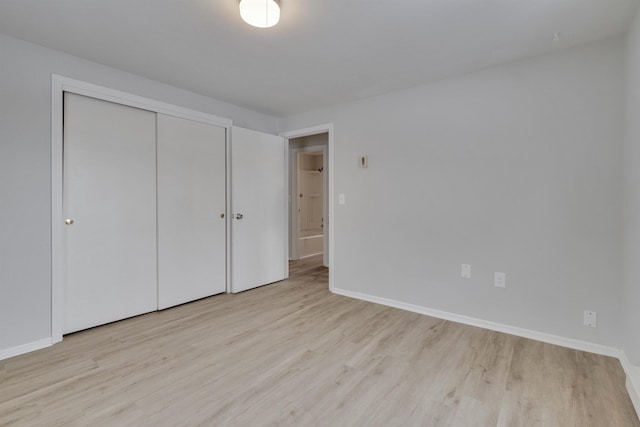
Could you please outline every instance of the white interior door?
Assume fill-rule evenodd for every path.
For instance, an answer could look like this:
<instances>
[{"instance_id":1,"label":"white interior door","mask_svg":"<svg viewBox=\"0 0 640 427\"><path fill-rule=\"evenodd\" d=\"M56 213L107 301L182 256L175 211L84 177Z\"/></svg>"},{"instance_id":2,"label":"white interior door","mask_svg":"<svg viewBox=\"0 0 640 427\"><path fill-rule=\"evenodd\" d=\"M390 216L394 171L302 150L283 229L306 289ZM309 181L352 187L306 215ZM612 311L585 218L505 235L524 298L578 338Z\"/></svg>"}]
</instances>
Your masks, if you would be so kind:
<instances>
[{"instance_id":1,"label":"white interior door","mask_svg":"<svg viewBox=\"0 0 640 427\"><path fill-rule=\"evenodd\" d=\"M162 309L226 291L226 222L224 216L226 205L226 152L225 148L226 132L224 128L175 117L158 114L157 132L158 190L158 308Z\"/></svg>"},{"instance_id":2,"label":"white interior door","mask_svg":"<svg viewBox=\"0 0 640 427\"><path fill-rule=\"evenodd\" d=\"M64 103L64 147L63 210L65 217L65 262L66 278L63 292L64 334L156 310L157 306L156 249L156 114L151 112L78 95L66 93Z\"/></svg>"},{"instance_id":3,"label":"white interior door","mask_svg":"<svg viewBox=\"0 0 640 427\"><path fill-rule=\"evenodd\" d=\"M234 218L232 219L231 260L231 292L239 292L284 279L288 274L287 245L287 223L285 143L282 137L267 134L233 126L231 159L232 169L232 210Z\"/></svg>"}]
</instances>

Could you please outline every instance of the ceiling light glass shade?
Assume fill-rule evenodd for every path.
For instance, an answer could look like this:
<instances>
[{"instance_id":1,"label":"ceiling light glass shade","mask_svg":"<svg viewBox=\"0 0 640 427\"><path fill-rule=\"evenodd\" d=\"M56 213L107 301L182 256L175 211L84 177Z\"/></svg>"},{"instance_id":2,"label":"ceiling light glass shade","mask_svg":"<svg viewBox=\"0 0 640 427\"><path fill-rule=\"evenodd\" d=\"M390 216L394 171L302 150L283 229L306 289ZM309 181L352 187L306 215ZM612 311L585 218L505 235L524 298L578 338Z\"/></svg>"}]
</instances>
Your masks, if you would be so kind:
<instances>
[{"instance_id":1,"label":"ceiling light glass shade","mask_svg":"<svg viewBox=\"0 0 640 427\"><path fill-rule=\"evenodd\" d=\"M247 23L255 27L264 28L272 27L278 23L280 16L280 9L276 0L241 0L239 6L241 18Z\"/></svg>"}]
</instances>

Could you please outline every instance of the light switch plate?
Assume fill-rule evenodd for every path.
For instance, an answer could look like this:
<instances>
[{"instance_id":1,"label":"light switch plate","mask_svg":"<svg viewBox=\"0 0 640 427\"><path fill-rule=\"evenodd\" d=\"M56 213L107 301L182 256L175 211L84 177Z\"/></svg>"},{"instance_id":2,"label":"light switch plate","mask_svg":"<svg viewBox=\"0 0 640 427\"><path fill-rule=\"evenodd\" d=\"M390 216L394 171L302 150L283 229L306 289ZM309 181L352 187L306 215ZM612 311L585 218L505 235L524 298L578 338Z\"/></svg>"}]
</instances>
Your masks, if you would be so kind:
<instances>
[{"instance_id":1,"label":"light switch plate","mask_svg":"<svg viewBox=\"0 0 640 427\"><path fill-rule=\"evenodd\" d=\"M346 199L345 195L344 193L340 193L338 199L338 203L341 205L345 205Z\"/></svg>"},{"instance_id":2,"label":"light switch plate","mask_svg":"<svg viewBox=\"0 0 640 427\"><path fill-rule=\"evenodd\" d=\"M502 272L495 272L494 275L494 285L495 287L504 288L506 287L506 274Z\"/></svg>"}]
</instances>

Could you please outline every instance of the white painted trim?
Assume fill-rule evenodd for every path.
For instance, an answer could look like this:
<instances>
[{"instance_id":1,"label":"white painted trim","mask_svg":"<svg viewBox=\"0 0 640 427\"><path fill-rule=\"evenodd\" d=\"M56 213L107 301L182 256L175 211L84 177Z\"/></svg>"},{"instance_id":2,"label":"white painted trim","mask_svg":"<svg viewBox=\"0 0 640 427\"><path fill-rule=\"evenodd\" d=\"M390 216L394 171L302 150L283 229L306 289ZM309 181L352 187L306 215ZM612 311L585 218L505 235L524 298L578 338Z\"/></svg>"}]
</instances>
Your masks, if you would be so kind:
<instances>
[{"instance_id":1,"label":"white painted trim","mask_svg":"<svg viewBox=\"0 0 640 427\"><path fill-rule=\"evenodd\" d=\"M230 127L232 124L232 120L206 113L182 107L125 92L58 75L52 74L52 87L57 89L53 95L61 96L60 92L65 91L125 105L167 115L224 127Z\"/></svg>"},{"instance_id":2,"label":"white painted trim","mask_svg":"<svg viewBox=\"0 0 640 427\"><path fill-rule=\"evenodd\" d=\"M52 339L49 337L47 338L41 339L33 342L1 350L0 351L0 360L6 359L23 354L51 346L53 343Z\"/></svg>"},{"instance_id":3,"label":"white painted trim","mask_svg":"<svg viewBox=\"0 0 640 427\"><path fill-rule=\"evenodd\" d=\"M304 259L312 257L319 255L323 254L321 253L323 252L320 252L311 254L308 255L300 256L299 260L300 259Z\"/></svg>"},{"instance_id":4,"label":"white painted trim","mask_svg":"<svg viewBox=\"0 0 640 427\"><path fill-rule=\"evenodd\" d=\"M284 209L285 214L283 219L284 221L284 228L287 232L286 237L285 235L286 243L284 247L283 259L284 263L284 270L285 274L283 278L288 279L290 275L289 272L289 244L290 238L288 234L289 230L289 166L288 168L289 160L289 153L288 140L280 136L283 140L284 156L284 166L283 170L284 186L285 186Z\"/></svg>"},{"instance_id":5,"label":"white painted trim","mask_svg":"<svg viewBox=\"0 0 640 427\"><path fill-rule=\"evenodd\" d=\"M226 127L226 207L225 211L226 231L226 293L232 293L231 280L231 252L232 248L231 241L232 215L231 209L232 203L232 194L231 190L232 180L232 130L232 126Z\"/></svg>"},{"instance_id":6,"label":"white painted trim","mask_svg":"<svg viewBox=\"0 0 640 427\"><path fill-rule=\"evenodd\" d=\"M637 414L640 418L640 367L632 365L625 352L621 351L622 355L619 359L626 374L626 387L630 398Z\"/></svg>"},{"instance_id":7,"label":"white painted trim","mask_svg":"<svg viewBox=\"0 0 640 427\"><path fill-rule=\"evenodd\" d=\"M63 267L64 239L62 230L63 212L63 121L63 94L64 80L56 75L52 75L51 98L51 181L51 241L52 249L51 272L51 296L52 300L51 315L51 342L56 343L62 341L63 327L62 304L62 285L65 281L64 277L65 271Z\"/></svg>"},{"instance_id":8,"label":"white painted trim","mask_svg":"<svg viewBox=\"0 0 640 427\"><path fill-rule=\"evenodd\" d=\"M635 367L636 372L630 375L626 370L627 376L626 387L631 400L637 415L640 417L640 368Z\"/></svg>"},{"instance_id":9,"label":"white painted trim","mask_svg":"<svg viewBox=\"0 0 640 427\"><path fill-rule=\"evenodd\" d=\"M332 251L329 248L330 241L333 241L327 237L333 228L329 223L329 202L331 199L329 193L329 175L332 171L329 167L329 143L323 146L323 170L325 171L325 175L323 178L323 248L323 264L325 267L329 267L329 257Z\"/></svg>"},{"instance_id":10,"label":"white painted trim","mask_svg":"<svg viewBox=\"0 0 640 427\"><path fill-rule=\"evenodd\" d=\"M325 224L329 228L328 237L328 247L329 259L327 267L329 267L329 289L333 291L334 287L334 275L333 271L335 251L334 236L334 227L333 223L334 219L334 138L334 128L333 123L320 125L286 132L281 132L279 135L287 139L287 153L288 149L289 139L297 138L307 136L328 132L328 168L329 172L328 195L328 217Z\"/></svg>"},{"instance_id":11,"label":"white painted trim","mask_svg":"<svg viewBox=\"0 0 640 427\"><path fill-rule=\"evenodd\" d=\"M296 192L297 186L297 150L291 148L288 140L287 139L288 171L288 199L289 203L288 210L288 223L289 237L288 241L289 247L289 256L290 260L299 260L299 255L298 243L297 239L298 235L297 231L298 227L297 204Z\"/></svg>"},{"instance_id":12,"label":"white painted trim","mask_svg":"<svg viewBox=\"0 0 640 427\"><path fill-rule=\"evenodd\" d=\"M389 299L347 290L334 288L332 292L336 294L383 305L442 319L522 337L579 350L613 357L620 358L622 353L619 349L607 346L526 329L457 314Z\"/></svg>"},{"instance_id":13,"label":"white painted trim","mask_svg":"<svg viewBox=\"0 0 640 427\"><path fill-rule=\"evenodd\" d=\"M62 340L63 327L62 304L62 286L66 274L63 261L63 255L65 246L64 235L62 231L63 213L63 99L64 91L142 109L154 112L226 128L226 143L228 152L230 141L230 129L232 125L232 120L143 97L86 82L52 74L51 91L51 189L52 263L51 272L52 276L51 287L52 293L51 342L56 343ZM229 222L229 198L227 198L227 225ZM229 247L229 225L227 231L227 250ZM230 194L230 181L227 180L227 194ZM229 292L229 281L227 276L227 292Z\"/></svg>"}]
</instances>

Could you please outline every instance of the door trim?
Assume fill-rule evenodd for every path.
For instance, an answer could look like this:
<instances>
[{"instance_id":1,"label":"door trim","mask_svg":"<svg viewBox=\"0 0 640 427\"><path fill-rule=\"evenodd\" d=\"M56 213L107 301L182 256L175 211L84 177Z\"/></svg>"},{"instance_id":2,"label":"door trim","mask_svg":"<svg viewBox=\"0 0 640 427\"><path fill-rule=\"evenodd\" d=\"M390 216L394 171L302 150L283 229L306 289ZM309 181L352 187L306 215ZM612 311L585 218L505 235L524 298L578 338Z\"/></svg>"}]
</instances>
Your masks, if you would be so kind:
<instances>
[{"instance_id":1,"label":"door trim","mask_svg":"<svg viewBox=\"0 0 640 427\"><path fill-rule=\"evenodd\" d=\"M334 205L333 201L334 197L334 127L333 122L316 126L278 133L286 139L286 148L285 152L287 157L285 162L287 177L286 175L287 194L289 194L289 163L290 139L298 138L323 133L328 133L328 167L329 171L328 178L328 216L326 220L326 224L329 228L328 233L328 252L329 258L327 267L329 268L329 288L332 292L334 288L334 277L333 273L334 269L334 225L333 221L334 217ZM287 224L289 224L290 209L287 209Z\"/></svg>"},{"instance_id":2,"label":"door trim","mask_svg":"<svg viewBox=\"0 0 640 427\"><path fill-rule=\"evenodd\" d=\"M52 343L61 342L63 333L62 288L66 274L63 256L66 244L63 232L63 200L62 196L63 188L63 97L64 91L141 109L218 126L225 128L226 138L225 149L229 154L231 120L206 113L177 106L167 103L82 81L58 75L52 73L51 88L51 270L51 335ZM230 217L228 198L225 213L227 226L226 241L227 255L230 247L229 237ZM227 153L226 167L229 172L229 157ZM227 179L226 190L229 195L229 180ZM227 278L226 288L229 293L229 282Z\"/></svg>"}]
</instances>

